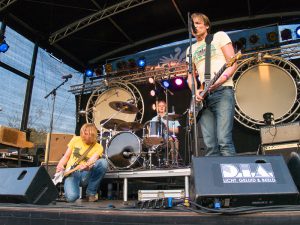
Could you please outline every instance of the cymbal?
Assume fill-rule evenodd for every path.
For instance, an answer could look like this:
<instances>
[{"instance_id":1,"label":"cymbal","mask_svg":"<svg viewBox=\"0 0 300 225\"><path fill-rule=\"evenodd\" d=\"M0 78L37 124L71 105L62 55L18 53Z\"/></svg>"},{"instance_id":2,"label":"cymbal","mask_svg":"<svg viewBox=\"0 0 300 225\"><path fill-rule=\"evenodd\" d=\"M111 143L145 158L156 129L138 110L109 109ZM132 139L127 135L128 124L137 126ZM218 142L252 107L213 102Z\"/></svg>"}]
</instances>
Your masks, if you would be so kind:
<instances>
[{"instance_id":1,"label":"cymbal","mask_svg":"<svg viewBox=\"0 0 300 225\"><path fill-rule=\"evenodd\" d=\"M167 120L168 117L168 120L176 120L182 116L179 114L169 114L167 115L166 115L162 118L166 120Z\"/></svg>"},{"instance_id":2,"label":"cymbal","mask_svg":"<svg viewBox=\"0 0 300 225\"><path fill-rule=\"evenodd\" d=\"M125 123L121 123L118 127L118 130L127 131L135 131L139 130L143 128L143 125L141 123L135 122L123 122Z\"/></svg>"},{"instance_id":3,"label":"cymbal","mask_svg":"<svg viewBox=\"0 0 300 225\"><path fill-rule=\"evenodd\" d=\"M127 122L119 119L105 119L100 122L100 125L103 124L104 124L103 127L107 129L114 129L118 130L118 126L123 123L125 122Z\"/></svg>"},{"instance_id":4,"label":"cymbal","mask_svg":"<svg viewBox=\"0 0 300 225\"><path fill-rule=\"evenodd\" d=\"M137 113L138 112L138 108L134 105L130 103L119 101L113 101L109 103L109 106L114 109L118 111L120 111L124 113L131 114Z\"/></svg>"}]
</instances>

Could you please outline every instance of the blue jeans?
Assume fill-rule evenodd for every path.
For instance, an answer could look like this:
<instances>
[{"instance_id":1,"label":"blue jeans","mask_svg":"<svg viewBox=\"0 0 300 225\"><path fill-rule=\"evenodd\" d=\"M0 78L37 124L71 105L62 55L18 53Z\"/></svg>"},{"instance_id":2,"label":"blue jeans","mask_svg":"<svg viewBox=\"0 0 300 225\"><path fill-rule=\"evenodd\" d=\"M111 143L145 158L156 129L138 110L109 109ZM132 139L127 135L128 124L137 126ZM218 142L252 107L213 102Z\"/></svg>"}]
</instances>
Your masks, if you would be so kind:
<instances>
[{"instance_id":1,"label":"blue jeans","mask_svg":"<svg viewBox=\"0 0 300 225\"><path fill-rule=\"evenodd\" d=\"M73 202L77 200L80 196L80 186L87 186L86 193L88 196L96 194L100 184L100 182L104 176L107 170L108 166L107 160L103 158L97 160L93 167L88 171L76 171L66 178L64 182L64 188L66 200L69 202Z\"/></svg>"},{"instance_id":2,"label":"blue jeans","mask_svg":"<svg viewBox=\"0 0 300 225\"><path fill-rule=\"evenodd\" d=\"M232 88L226 87L221 86L207 96L205 100L205 106L202 112L201 116L199 120L201 127L204 143L206 146L206 156L230 156L235 155L235 149L232 138L232 134L234 115L235 105L234 92Z\"/></svg>"}]
</instances>

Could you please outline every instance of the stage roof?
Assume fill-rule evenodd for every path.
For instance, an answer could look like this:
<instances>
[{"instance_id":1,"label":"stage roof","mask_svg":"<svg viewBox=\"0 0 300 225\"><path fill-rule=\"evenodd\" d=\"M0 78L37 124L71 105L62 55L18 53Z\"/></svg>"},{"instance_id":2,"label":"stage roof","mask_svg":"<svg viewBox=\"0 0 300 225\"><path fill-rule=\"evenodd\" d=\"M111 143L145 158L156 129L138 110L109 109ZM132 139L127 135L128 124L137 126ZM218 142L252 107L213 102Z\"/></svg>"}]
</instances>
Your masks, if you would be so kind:
<instances>
[{"instance_id":1,"label":"stage roof","mask_svg":"<svg viewBox=\"0 0 300 225\"><path fill-rule=\"evenodd\" d=\"M300 2L296 0L275 1L263 0L240 0L222 1L200 0L93 0L5 0L0 3L1 18L9 26L26 37L33 41L37 40L40 46L77 70L82 71L89 65L94 66L98 64L102 64L107 60L134 53L164 44L188 38L188 12L192 13L198 11L208 14L212 22L212 32L220 30L229 31L239 29L250 28L274 24L281 24L300 23Z\"/></svg>"}]
</instances>

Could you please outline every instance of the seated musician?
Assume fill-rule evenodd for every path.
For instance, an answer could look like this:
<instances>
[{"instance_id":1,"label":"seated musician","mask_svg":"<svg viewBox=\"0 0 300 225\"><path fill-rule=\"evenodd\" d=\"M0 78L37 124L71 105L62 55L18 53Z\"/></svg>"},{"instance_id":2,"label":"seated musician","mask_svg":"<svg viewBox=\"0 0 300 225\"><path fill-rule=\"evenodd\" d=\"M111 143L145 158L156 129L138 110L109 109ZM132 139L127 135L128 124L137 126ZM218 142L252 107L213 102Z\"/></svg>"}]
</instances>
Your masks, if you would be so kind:
<instances>
[{"instance_id":1,"label":"seated musician","mask_svg":"<svg viewBox=\"0 0 300 225\"><path fill-rule=\"evenodd\" d=\"M98 200L97 195L97 191L101 181L105 174L108 166L106 158L102 158L103 151L103 147L97 142L97 129L94 124L86 123L81 127L80 132L80 136L76 136L69 142L68 147L64 155L60 160L57 166L56 171L57 173L61 171L65 170L65 174L67 173L69 168L72 168L77 165L78 170L75 171L66 177L64 184L65 197L68 202L73 202L80 198L80 186L87 186L86 193L86 200L90 202L94 202ZM86 155L83 158L82 155Z\"/></svg>"},{"instance_id":2,"label":"seated musician","mask_svg":"<svg viewBox=\"0 0 300 225\"><path fill-rule=\"evenodd\" d=\"M180 124L178 120L170 120L169 118L168 122L169 134L169 145L170 149L169 153L171 157L172 163L177 162L179 149L179 142L175 135L179 133L179 130ZM159 100L157 103L157 116L153 117L152 120L153 121L160 121L164 123L167 128L167 122L166 118L164 118L166 115L166 102L163 100Z\"/></svg>"}]
</instances>

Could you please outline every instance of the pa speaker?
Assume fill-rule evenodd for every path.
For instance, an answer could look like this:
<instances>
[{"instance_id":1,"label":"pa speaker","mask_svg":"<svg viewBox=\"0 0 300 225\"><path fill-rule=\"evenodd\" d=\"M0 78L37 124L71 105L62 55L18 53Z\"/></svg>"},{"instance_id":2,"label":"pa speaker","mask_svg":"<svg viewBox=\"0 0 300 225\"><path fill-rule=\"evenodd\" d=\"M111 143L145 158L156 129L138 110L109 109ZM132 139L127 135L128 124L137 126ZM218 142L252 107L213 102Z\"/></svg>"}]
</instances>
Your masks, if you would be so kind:
<instances>
[{"instance_id":1,"label":"pa speaker","mask_svg":"<svg viewBox=\"0 0 300 225\"><path fill-rule=\"evenodd\" d=\"M0 202L13 203L20 203L37 204L44 205L48 204L56 199L58 195L58 191L44 167L31 167L29 168L1 168L0 171L1 182L0 185Z\"/></svg>"},{"instance_id":2,"label":"pa speaker","mask_svg":"<svg viewBox=\"0 0 300 225\"><path fill-rule=\"evenodd\" d=\"M253 206L281 204L296 204L299 193L286 164L282 156L237 156L233 157L206 157L192 158L191 179L191 197L196 203L214 208L214 204L221 204L222 207L239 206Z\"/></svg>"}]
</instances>

